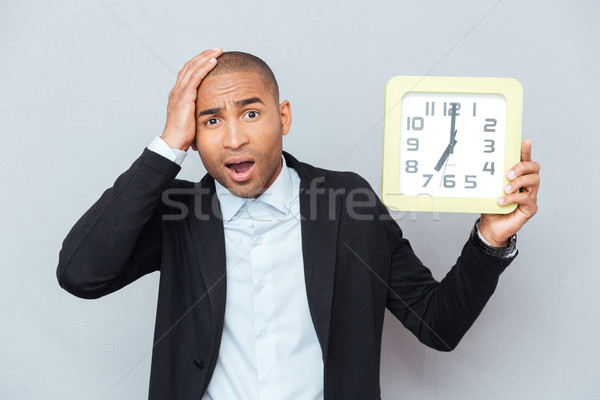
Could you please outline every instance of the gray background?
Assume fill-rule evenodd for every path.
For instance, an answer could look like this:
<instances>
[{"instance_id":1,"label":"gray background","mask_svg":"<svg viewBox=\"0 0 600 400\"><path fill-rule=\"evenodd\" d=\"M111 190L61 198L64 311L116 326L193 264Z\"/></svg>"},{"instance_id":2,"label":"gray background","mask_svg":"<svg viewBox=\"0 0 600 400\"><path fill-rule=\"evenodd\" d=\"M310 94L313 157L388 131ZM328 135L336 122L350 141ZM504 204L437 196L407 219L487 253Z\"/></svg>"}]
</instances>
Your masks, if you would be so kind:
<instances>
[{"instance_id":1,"label":"gray background","mask_svg":"<svg viewBox=\"0 0 600 400\"><path fill-rule=\"evenodd\" d=\"M543 165L538 215L519 234L520 255L504 274L490 303L454 353L440 353L423 346L388 313L384 329L381 379L383 399L598 399L600 369L598 268L593 249L597 236L598 147L600 3L596 1L369 1L244 2L240 1L38 1L0 4L1 229L0 234L0 399L146 399L159 275L151 274L116 293L93 302L75 298L59 288L55 276L58 251L69 228L163 128L168 94L182 65L200 51L218 44L226 50L246 50L268 61L279 80L282 98L291 100L294 122L283 147L304 161L331 169L357 171L378 190L381 173L383 88L393 75L489 76L514 77L525 87L523 133L533 139L533 157ZM406 214L398 220L417 253L441 280L459 253L475 219L475 215L442 214L437 221L431 214ZM196 153L186 159L180 177L197 181L204 172Z\"/></svg>"}]
</instances>

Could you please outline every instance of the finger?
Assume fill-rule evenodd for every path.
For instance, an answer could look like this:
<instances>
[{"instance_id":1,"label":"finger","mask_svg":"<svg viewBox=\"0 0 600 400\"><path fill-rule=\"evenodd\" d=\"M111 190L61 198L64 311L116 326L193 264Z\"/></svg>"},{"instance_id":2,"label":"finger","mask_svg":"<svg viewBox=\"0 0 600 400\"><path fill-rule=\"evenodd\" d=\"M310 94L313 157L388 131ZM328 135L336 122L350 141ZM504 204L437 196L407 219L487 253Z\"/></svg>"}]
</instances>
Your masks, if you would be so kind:
<instances>
[{"instance_id":1,"label":"finger","mask_svg":"<svg viewBox=\"0 0 600 400\"><path fill-rule=\"evenodd\" d=\"M523 189L528 191L533 199L536 200L537 198L537 193L539 186L540 179L538 174L529 174L517 178L504 187L504 192L507 194L511 194Z\"/></svg>"},{"instance_id":2,"label":"finger","mask_svg":"<svg viewBox=\"0 0 600 400\"><path fill-rule=\"evenodd\" d=\"M218 47L214 47L214 48L206 50L196 56L185 63L181 70L179 71L178 76L177 83L184 87L187 82L187 78L189 78L189 71L198 61L207 60L213 57L218 57L222 53L222 49Z\"/></svg>"},{"instance_id":3,"label":"finger","mask_svg":"<svg viewBox=\"0 0 600 400\"><path fill-rule=\"evenodd\" d=\"M222 54L222 49L218 48L215 48L205 54L201 54L188 62L186 70L182 75L181 84L182 87L187 87L192 76L192 75L197 73L201 69L208 63L210 64L212 59L216 59L218 57ZM213 62L212 68L216 63Z\"/></svg>"},{"instance_id":4,"label":"finger","mask_svg":"<svg viewBox=\"0 0 600 400\"><path fill-rule=\"evenodd\" d=\"M532 143L531 139L527 138L522 142L521 151L521 161L531 161L532 159L531 157Z\"/></svg>"},{"instance_id":5,"label":"finger","mask_svg":"<svg viewBox=\"0 0 600 400\"><path fill-rule=\"evenodd\" d=\"M177 75L177 81L176 86L181 87L185 87L190 76L190 72L199 61L206 61L213 57L217 57L217 55L221 49L216 47L204 51L185 63Z\"/></svg>"},{"instance_id":6,"label":"finger","mask_svg":"<svg viewBox=\"0 0 600 400\"><path fill-rule=\"evenodd\" d=\"M529 194L524 192L507 195L498 199L498 205L504 206L516 203L519 207L527 216L531 217L536 213L538 208L537 203Z\"/></svg>"},{"instance_id":7,"label":"finger","mask_svg":"<svg viewBox=\"0 0 600 400\"><path fill-rule=\"evenodd\" d=\"M192 99L196 103L196 107L200 106L205 107L209 106L204 101L198 98L198 89L202 81L211 70L216 66L217 62L216 58L212 58L202 65L199 65L197 70L192 73L185 89L186 97ZM195 112L199 112L198 108Z\"/></svg>"},{"instance_id":8,"label":"finger","mask_svg":"<svg viewBox=\"0 0 600 400\"><path fill-rule=\"evenodd\" d=\"M517 164L509 170L506 174L507 179L512 180L516 179L517 177L529 174L539 174L540 168L540 164L536 162L528 161L530 162L521 162Z\"/></svg>"},{"instance_id":9,"label":"finger","mask_svg":"<svg viewBox=\"0 0 600 400\"><path fill-rule=\"evenodd\" d=\"M220 54L221 49L217 49L214 51L205 52L195 60L195 63L188 62L175 86L172 90L169 97L172 102L186 101L195 101L197 96L197 90L200 83L211 69L216 65L216 58L210 56Z\"/></svg>"},{"instance_id":10,"label":"finger","mask_svg":"<svg viewBox=\"0 0 600 400\"><path fill-rule=\"evenodd\" d=\"M216 46L214 47L206 50L200 53L190 60L189 59L188 64L192 64L192 63L200 58L207 56L211 54L217 53L221 53L222 51L222 49L220 47Z\"/></svg>"},{"instance_id":11,"label":"finger","mask_svg":"<svg viewBox=\"0 0 600 400\"><path fill-rule=\"evenodd\" d=\"M192 69L190 69L185 86L184 90L189 93L193 93L195 95L201 82L211 70L215 67L217 63L217 59L213 57L206 61L197 65Z\"/></svg>"},{"instance_id":12,"label":"finger","mask_svg":"<svg viewBox=\"0 0 600 400\"><path fill-rule=\"evenodd\" d=\"M212 49L208 49L198 54L191 59L186 62L182 68L182 71L185 72L189 69L190 66L194 64L197 60L204 58L206 58L211 54L219 52L221 49L217 47L213 47Z\"/></svg>"}]
</instances>

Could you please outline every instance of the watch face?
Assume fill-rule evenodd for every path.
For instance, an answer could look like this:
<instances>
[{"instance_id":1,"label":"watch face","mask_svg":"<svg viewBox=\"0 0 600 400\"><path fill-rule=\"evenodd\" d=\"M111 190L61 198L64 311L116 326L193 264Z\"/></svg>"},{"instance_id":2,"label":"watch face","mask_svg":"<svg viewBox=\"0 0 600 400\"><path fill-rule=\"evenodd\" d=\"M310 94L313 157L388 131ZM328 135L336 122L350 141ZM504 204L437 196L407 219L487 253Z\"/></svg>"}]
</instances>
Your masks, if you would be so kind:
<instances>
[{"instance_id":1,"label":"watch face","mask_svg":"<svg viewBox=\"0 0 600 400\"><path fill-rule=\"evenodd\" d=\"M473 198L496 198L502 195L504 176L507 104L504 96L499 94L475 93L452 93L408 92L402 97L401 110L399 168L399 191L404 196L423 196Z\"/></svg>"}]
</instances>

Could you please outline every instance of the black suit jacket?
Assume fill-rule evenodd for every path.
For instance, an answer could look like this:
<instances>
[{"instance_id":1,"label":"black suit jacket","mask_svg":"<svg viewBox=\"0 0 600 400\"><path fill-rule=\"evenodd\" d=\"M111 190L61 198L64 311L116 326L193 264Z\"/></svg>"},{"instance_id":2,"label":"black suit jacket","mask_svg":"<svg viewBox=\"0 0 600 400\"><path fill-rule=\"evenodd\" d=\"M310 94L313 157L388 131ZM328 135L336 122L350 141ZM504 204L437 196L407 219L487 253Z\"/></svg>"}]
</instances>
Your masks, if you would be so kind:
<instances>
[{"instance_id":1,"label":"black suit jacket","mask_svg":"<svg viewBox=\"0 0 600 400\"><path fill-rule=\"evenodd\" d=\"M302 243L306 288L311 317L322 349L325 400L380 399L379 373L382 330L386 306L423 344L442 351L451 351L473 323L494 291L499 277L511 261L488 256L478 249L471 235L456 263L441 282L437 281L415 255L400 229L364 179L353 173L328 171L302 163L284 152L287 164L298 172L301 179L300 199ZM213 178L207 175L198 183L174 179L181 167L146 148L142 154L77 222L64 241L57 270L59 284L70 293L88 299L101 297L117 290L146 274L160 270L160 280L149 392L149 399L200 399L206 391L217 361L224 320L226 289L224 230ZM362 207L349 208L348 198L355 204L362 200Z\"/></svg>"}]
</instances>

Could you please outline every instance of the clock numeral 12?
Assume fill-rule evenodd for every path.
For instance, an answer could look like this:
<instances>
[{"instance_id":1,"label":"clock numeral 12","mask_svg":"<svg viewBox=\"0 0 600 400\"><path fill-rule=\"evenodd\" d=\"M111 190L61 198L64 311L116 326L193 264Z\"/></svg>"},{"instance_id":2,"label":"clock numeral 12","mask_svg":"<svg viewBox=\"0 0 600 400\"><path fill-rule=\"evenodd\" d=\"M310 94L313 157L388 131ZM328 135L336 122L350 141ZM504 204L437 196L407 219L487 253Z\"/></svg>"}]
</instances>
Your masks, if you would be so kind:
<instances>
[{"instance_id":1,"label":"clock numeral 12","mask_svg":"<svg viewBox=\"0 0 600 400\"><path fill-rule=\"evenodd\" d=\"M450 103L450 108L448 108L448 103L444 101L444 111L443 116L454 115L458 116L460 115L459 111L461 108L461 103L455 102Z\"/></svg>"}]
</instances>

